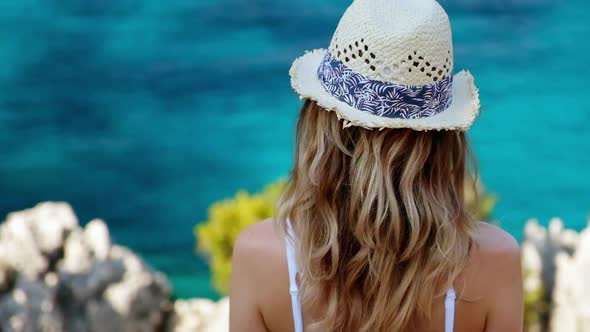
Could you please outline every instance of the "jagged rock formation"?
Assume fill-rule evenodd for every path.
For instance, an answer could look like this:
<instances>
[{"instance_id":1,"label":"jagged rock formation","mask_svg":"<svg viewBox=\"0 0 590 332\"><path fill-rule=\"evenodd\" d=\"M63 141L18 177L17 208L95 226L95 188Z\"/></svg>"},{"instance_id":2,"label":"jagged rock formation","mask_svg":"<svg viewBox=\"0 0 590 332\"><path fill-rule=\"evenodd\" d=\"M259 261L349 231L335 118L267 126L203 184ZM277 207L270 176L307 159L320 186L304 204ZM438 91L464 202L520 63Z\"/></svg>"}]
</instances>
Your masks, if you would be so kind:
<instances>
[{"instance_id":1,"label":"jagged rock formation","mask_svg":"<svg viewBox=\"0 0 590 332\"><path fill-rule=\"evenodd\" d=\"M588 284L590 281L590 226L580 233L578 240L578 245L574 254L559 253L556 258L556 264L555 285L553 291L553 308L551 318L551 331L567 332L590 331L590 288Z\"/></svg>"},{"instance_id":2,"label":"jagged rock formation","mask_svg":"<svg viewBox=\"0 0 590 332\"><path fill-rule=\"evenodd\" d=\"M174 312L169 322L168 332L189 332L196 331L219 332L225 332L229 331L229 299L226 298L216 303L212 301L204 299L184 300L176 301L174 305Z\"/></svg>"},{"instance_id":3,"label":"jagged rock formation","mask_svg":"<svg viewBox=\"0 0 590 332\"><path fill-rule=\"evenodd\" d=\"M135 254L127 248L112 244L108 229L104 222L96 219L81 228L71 207L64 203L42 203L31 209L9 214L0 227L0 331L7 332L102 332L211 331L228 331L227 327L215 319L217 313L217 320L227 320L227 300L218 304L204 300L178 301L175 305L171 300L171 288L165 276L149 267Z\"/></svg>"},{"instance_id":4,"label":"jagged rock formation","mask_svg":"<svg viewBox=\"0 0 590 332\"><path fill-rule=\"evenodd\" d=\"M525 237L522 246L522 259L524 278L525 293L529 295L537 293L542 294L538 299L541 304L529 310L537 310L538 322L531 330L540 331L548 331L571 332L590 331L590 288L586 286L590 278L590 226L579 234L572 230L564 229L561 219L556 218L550 221L548 228L541 227L536 220L529 220L525 227Z\"/></svg>"}]
</instances>

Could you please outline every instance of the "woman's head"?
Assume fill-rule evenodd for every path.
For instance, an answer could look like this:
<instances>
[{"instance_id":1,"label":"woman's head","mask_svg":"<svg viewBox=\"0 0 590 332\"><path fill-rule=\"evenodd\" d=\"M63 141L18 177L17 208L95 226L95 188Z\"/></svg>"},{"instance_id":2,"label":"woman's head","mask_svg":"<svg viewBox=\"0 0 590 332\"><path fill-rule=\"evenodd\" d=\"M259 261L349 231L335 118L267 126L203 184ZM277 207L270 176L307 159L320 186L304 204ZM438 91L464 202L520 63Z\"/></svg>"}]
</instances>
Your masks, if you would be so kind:
<instances>
[{"instance_id":1,"label":"woman's head","mask_svg":"<svg viewBox=\"0 0 590 332\"><path fill-rule=\"evenodd\" d=\"M310 100L302 108L297 128L296 157L288 188L279 205L279 219L284 223L290 220L297 242L303 303L322 312L321 318L309 327L318 331L396 331L409 327L416 318L429 318L432 299L452 283L462 269L468 255L473 223L464 203L464 188L466 181L466 162L469 150L465 133L458 131L414 131L410 129L369 130L359 127L344 128L333 112L328 112Z\"/></svg>"}]
</instances>

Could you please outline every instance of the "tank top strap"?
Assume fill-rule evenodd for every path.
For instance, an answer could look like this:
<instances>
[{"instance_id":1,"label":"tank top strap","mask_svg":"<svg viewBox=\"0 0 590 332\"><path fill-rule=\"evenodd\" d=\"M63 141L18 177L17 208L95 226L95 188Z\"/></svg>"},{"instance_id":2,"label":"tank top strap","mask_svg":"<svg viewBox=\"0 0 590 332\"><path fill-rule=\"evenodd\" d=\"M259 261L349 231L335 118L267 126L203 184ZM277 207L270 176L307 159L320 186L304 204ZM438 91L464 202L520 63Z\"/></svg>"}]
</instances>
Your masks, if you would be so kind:
<instances>
[{"instance_id":1,"label":"tank top strap","mask_svg":"<svg viewBox=\"0 0 590 332\"><path fill-rule=\"evenodd\" d=\"M292 309L294 324L295 332L303 332L303 321L302 314L301 305L299 297L299 290L296 277L298 268L297 265L295 247L294 243L291 241L294 241L294 236L290 224L288 224L289 230L288 228L289 236L286 236L286 251L288 267L289 277L289 287L291 298Z\"/></svg>"},{"instance_id":2,"label":"tank top strap","mask_svg":"<svg viewBox=\"0 0 590 332\"><path fill-rule=\"evenodd\" d=\"M449 288L446 294L445 305L445 332L453 332L454 326L455 303L456 298L456 294L454 288Z\"/></svg>"}]
</instances>

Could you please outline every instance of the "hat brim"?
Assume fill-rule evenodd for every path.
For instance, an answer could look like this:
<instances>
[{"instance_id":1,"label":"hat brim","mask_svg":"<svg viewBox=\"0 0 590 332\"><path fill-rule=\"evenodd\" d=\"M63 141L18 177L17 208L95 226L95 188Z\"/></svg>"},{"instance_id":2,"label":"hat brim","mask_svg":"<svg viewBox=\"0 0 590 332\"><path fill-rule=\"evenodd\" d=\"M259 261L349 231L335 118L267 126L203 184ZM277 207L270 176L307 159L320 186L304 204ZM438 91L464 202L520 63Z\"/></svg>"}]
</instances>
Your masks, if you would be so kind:
<instances>
[{"instance_id":1,"label":"hat brim","mask_svg":"<svg viewBox=\"0 0 590 332\"><path fill-rule=\"evenodd\" d=\"M388 118L377 116L350 106L327 93L317 77L317 70L327 51L323 49L319 49L307 53L295 61L290 69L291 83L294 90L303 98L314 100L320 106L329 111L334 111L340 118L345 120L344 127L352 125L370 129L377 128L409 128L415 130L458 130L465 131L472 125L478 114L480 106L478 90L475 86L473 76L467 71L462 71L453 76L452 97L452 103L446 110L433 116L415 119Z\"/></svg>"}]
</instances>

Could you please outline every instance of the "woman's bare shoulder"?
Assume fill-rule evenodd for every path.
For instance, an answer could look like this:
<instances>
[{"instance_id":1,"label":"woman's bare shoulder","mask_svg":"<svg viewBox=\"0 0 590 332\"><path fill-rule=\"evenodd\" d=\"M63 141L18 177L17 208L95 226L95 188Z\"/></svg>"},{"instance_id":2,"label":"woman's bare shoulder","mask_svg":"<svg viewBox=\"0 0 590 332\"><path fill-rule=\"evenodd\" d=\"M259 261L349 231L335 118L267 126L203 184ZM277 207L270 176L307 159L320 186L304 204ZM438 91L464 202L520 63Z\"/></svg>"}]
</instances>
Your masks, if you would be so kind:
<instances>
[{"instance_id":1,"label":"woman's bare shoulder","mask_svg":"<svg viewBox=\"0 0 590 332\"><path fill-rule=\"evenodd\" d=\"M230 296L232 300L230 304L230 315L238 316L242 314L251 320L251 326L257 326L248 330L261 330L284 331L289 321L284 318L290 310L289 283L287 267L285 241L282 232L274 220L268 219L249 226L242 231L235 242L233 250L231 283ZM238 329L243 331L243 325Z\"/></svg>"},{"instance_id":2,"label":"woman's bare shoulder","mask_svg":"<svg viewBox=\"0 0 590 332\"><path fill-rule=\"evenodd\" d=\"M520 255L519 244L513 236L499 227L489 223L483 222L477 222L476 232L474 237L475 251L484 257L481 258L492 258L505 255L509 256Z\"/></svg>"},{"instance_id":3,"label":"woman's bare shoulder","mask_svg":"<svg viewBox=\"0 0 590 332\"><path fill-rule=\"evenodd\" d=\"M492 224L482 222L478 222L474 239L474 245L471 252L470 263L468 267L470 278L484 293L493 292L487 295L493 296L494 289L502 288L521 280L520 250L519 245L515 238L510 234L499 227Z\"/></svg>"},{"instance_id":4,"label":"woman's bare shoulder","mask_svg":"<svg viewBox=\"0 0 590 332\"><path fill-rule=\"evenodd\" d=\"M246 270L258 275L258 277L262 277L262 272L266 273L286 265L285 242L282 233L274 219L268 219L263 221L253 224L245 228L239 235L234 245L233 256L234 265L238 264L244 266Z\"/></svg>"},{"instance_id":5,"label":"woman's bare shoulder","mask_svg":"<svg viewBox=\"0 0 590 332\"><path fill-rule=\"evenodd\" d=\"M241 250L246 251L251 254L262 254L276 251L272 250L284 245L281 235L281 231L274 219L267 219L248 226L239 234L234 246L235 250Z\"/></svg>"},{"instance_id":6,"label":"woman's bare shoulder","mask_svg":"<svg viewBox=\"0 0 590 332\"><path fill-rule=\"evenodd\" d=\"M479 223L475 237L475 244L472 257L474 259L472 272L474 277L475 294L481 294L485 300L486 312L486 330L501 331L521 331L522 327L523 303L523 293L521 260L519 244L513 236L495 225L484 223Z\"/></svg>"}]
</instances>

